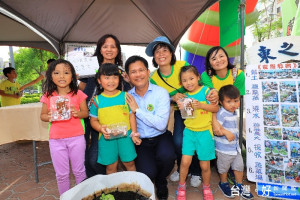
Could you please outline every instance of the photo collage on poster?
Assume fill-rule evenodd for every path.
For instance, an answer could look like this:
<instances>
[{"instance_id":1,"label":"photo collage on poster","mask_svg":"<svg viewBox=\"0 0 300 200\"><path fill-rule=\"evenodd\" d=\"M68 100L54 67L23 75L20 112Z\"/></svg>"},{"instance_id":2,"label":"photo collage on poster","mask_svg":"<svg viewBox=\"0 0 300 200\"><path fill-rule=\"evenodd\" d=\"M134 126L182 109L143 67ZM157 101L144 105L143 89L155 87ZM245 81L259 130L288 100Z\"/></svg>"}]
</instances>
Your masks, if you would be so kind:
<instances>
[{"instance_id":1,"label":"photo collage on poster","mask_svg":"<svg viewBox=\"0 0 300 200\"><path fill-rule=\"evenodd\" d=\"M300 68L294 69L280 69L260 70L258 75L261 82L262 93L263 111L264 139L265 163L266 181L268 182L280 184L286 184L299 187L300 185L300 128L299 124L300 100Z\"/></svg>"}]
</instances>

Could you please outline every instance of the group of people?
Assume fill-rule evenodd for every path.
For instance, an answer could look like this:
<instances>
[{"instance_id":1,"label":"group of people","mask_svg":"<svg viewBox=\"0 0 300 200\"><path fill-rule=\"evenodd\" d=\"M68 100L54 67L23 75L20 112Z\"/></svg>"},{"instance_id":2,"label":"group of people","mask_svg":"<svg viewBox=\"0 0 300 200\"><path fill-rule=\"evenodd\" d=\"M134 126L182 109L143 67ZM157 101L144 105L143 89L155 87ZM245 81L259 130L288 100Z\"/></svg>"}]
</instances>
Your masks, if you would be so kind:
<instances>
[{"instance_id":1,"label":"group of people","mask_svg":"<svg viewBox=\"0 0 300 200\"><path fill-rule=\"evenodd\" d=\"M50 122L49 135L49 144L51 156L56 175L60 195L70 188L69 167L70 161L77 184L86 179L97 174L108 174L117 172L119 160L127 170L143 172L155 183L157 199L168 199L167 177L172 173L176 159L177 168L170 177L171 181L180 181L176 195L178 200L186 199L186 180L189 173L191 174L191 186L197 187L203 182L203 197L207 200L214 199L210 186L210 178L211 174L210 161L217 157L217 166L220 177L219 187L226 197L230 198L234 197L227 179L227 173L230 167L234 172L236 183L242 197L250 200L254 196L248 191L244 190L242 182L244 166L239 145L239 132L237 126L237 110L240 105L240 97L245 94L245 74L240 70L235 70L234 66L230 64L228 55L222 47L214 47L208 51L206 58L206 71L200 75L196 67L186 62L176 60L175 48L165 36L156 37L146 48L146 54L153 58L153 65L158 69L151 73L146 59L139 56L132 56L126 60L124 68L121 55L121 46L117 37L108 33L99 39L95 53L98 59L99 69L94 77L79 79L79 85L73 65L68 61L61 59L56 60L51 63L45 75L46 79L43 85L41 120ZM51 96L68 96L71 103L71 119L66 121L51 121L50 100ZM111 140L108 130L108 125L123 122L127 125L127 136ZM195 118L182 119L180 111L183 107L182 98L193 98L192 106L196 113Z\"/></svg>"}]
</instances>

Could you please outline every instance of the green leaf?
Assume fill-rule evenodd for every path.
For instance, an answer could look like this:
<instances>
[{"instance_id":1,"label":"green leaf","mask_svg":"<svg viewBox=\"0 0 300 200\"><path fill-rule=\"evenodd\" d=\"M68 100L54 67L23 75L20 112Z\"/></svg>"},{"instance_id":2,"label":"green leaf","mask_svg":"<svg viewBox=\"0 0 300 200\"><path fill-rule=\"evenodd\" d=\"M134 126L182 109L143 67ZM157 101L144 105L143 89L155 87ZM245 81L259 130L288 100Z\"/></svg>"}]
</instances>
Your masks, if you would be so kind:
<instances>
[{"instance_id":1,"label":"green leaf","mask_svg":"<svg viewBox=\"0 0 300 200\"><path fill-rule=\"evenodd\" d=\"M40 73L47 70L47 63L46 63L48 59L52 58L56 59L57 57L56 55L50 52L39 49L29 48L19 48L14 54L15 65L16 71L18 75L17 80L21 85L23 85L39 77ZM40 84L41 86L41 82L31 87L36 89Z\"/></svg>"},{"instance_id":2,"label":"green leaf","mask_svg":"<svg viewBox=\"0 0 300 200\"><path fill-rule=\"evenodd\" d=\"M114 196L111 194L105 194L103 192L100 198L100 200L115 200Z\"/></svg>"}]
</instances>

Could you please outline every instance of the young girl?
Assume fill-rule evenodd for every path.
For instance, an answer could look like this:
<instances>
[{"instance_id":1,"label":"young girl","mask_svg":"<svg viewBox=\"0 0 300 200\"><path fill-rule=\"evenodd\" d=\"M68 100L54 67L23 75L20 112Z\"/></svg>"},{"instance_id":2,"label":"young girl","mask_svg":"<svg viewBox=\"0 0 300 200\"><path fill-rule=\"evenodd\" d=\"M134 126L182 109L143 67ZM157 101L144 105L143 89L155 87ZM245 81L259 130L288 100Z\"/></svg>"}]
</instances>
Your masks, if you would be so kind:
<instances>
[{"instance_id":1,"label":"young girl","mask_svg":"<svg viewBox=\"0 0 300 200\"><path fill-rule=\"evenodd\" d=\"M98 87L102 86L102 88L99 95L95 97L94 102L90 109L90 121L93 128L100 133L98 144L98 163L106 165L106 173L109 174L117 172L118 156L128 171L136 171L134 160L137 154L136 153L133 141L129 136L131 133L136 133L137 129L135 115L130 111L129 107L125 101L125 92L120 91L121 81L121 73L116 64L107 63L100 66L99 70L96 75ZM114 123L125 122L127 125L128 129L126 137L114 139L110 139L110 136L107 131L107 125L114 124Z\"/></svg>"},{"instance_id":2,"label":"young girl","mask_svg":"<svg viewBox=\"0 0 300 200\"><path fill-rule=\"evenodd\" d=\"M78 89L77 84L76 72L72 64L65 60L59 59L51 63L46 73L46 80L43 86L43 91L44 95L42 96L41 101L43 104L41 114L41 121L50 122L49 135L49 142L50 152L54 168L56 173L57 183L60 195L62 194L70 188L69 169L69 162L71 162L72 170L77 184L84 180L86 178L86 174L84 164L85 149L84 126L81 119L88 116L88 111L86 103L86 95ZM71 118L68 120L51 122L50 98L54 96L64 96L70 98L71 112Z\"/></svg>"},{"instance_id":3,"label":"young girl","mask_svg":"<svg viewBox=\"0 0 300 200\"><path fill-rule=\"evenodd\" d=\"M179 184L177 192L177 200L186 200L186 185L185 183L188 172L189 167L191 163L193 155L197 152L198 158L200 161L200 166L202 171L203 187L203 195L205 200L209 200L214 199L210 187L210 178L211 174L210 165L210 160L215 159L214 139L213 138L211 123L212 119L212 112L217 112L219 108L217 104L211 104L205 99L210 90L208 87L199 85L198 82L200 80L200 76L196 68L196 67L190 65L182 67L179 75L181 84L187 91L186 96L193 99L192 105L196 113L196 117L186 119L184 123L186 128L184 130L183 135L182 158L180 168L180 175ZM184 107L180 101L177 101L179 108L181 109Z\"/></svg>"}]
</instances>

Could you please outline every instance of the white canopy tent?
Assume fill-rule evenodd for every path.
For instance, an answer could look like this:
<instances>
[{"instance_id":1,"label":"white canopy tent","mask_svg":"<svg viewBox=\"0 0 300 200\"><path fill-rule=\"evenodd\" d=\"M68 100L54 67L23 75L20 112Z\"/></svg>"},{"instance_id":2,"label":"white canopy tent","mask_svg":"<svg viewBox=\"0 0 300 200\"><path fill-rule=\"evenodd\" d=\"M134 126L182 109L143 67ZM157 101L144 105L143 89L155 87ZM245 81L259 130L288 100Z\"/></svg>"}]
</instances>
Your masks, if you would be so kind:
<instances>
[{"instance_id":1,"label":"white canopy tent","mask_svg":"<svg viewBox=\"0 0 300 200\"><path fill-rule=\"evenodd\" d=\"M99 38L106 33L110 33L116 35L122 44L144 45L150 42L156 37L160 35L164 35L168 37L173 44L177 45L181 37L197 17L217 0L25 0L0 0L0 23L1 27L0 38L0 45L21 46L39 48L51 51L63 56L65 43L96 43Z\"/></svg>"}]
</instances>

